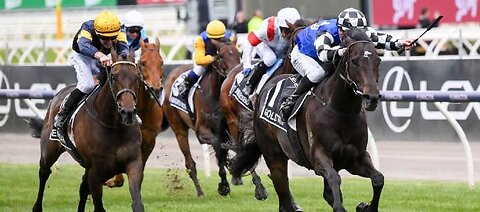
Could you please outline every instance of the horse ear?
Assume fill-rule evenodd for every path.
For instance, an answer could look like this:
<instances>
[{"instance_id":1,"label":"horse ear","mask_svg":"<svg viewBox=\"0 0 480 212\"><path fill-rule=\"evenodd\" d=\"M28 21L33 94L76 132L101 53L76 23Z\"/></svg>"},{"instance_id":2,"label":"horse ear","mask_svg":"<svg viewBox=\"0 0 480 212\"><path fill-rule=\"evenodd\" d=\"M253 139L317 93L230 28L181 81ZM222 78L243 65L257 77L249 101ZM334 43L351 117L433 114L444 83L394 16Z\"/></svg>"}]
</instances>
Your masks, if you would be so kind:
<instances>
[{"instance_id":1,"label":"horse ear","mask_svg":"<svg viewBox=\"0 0 480 212\"><path fill-rule=\"evenodd\" d=\"M159 37L156 37L155 42L155 43L158 48L160 48L160 42L158 38Z\"/></svg>"},{"instance_id":2,"label":"horse ear","mask_svg":"<svg viewBox=\"0 0 480 212\"><path fill-rule=\"evenodd\" d=\"M133 62L135 62L135 54L134 49L135 48L131 47L129 49L128 61Z\"/></svg>"},{"instance_id":3,"label":"horse ear","mask_svg":"<svg viewBox=\"0 0 480 212\"><path fill-rule=\"evenodd\" d=\"M113 45L111 49L111 53L109 54L111 54L112 62L116 62L118 57L118 55L116 51L115 45Z\"/></svg>"},{"instance_id":4,"label":"horse ear","mask_svg":"<svg viewBox=\"0 0 480 212\"><path fill-rule=\"evenodd\" d=\"M141 49L144 49L145 47L145 43L143 39L140 39L140 45Z\"/></svg>"},{"instance_id":5,"label":"horse ear","mask_svg":"<svg viewBox=\"0 0 480 212\"><path fill-rule=\"evenodd\" d=\"M238 40L238 37L236 35L233 37L232 44L235 45L236 45Z\"/></svg>"},{"instance_id":6,"label":"horse ear","mask_svg":"<svg viewBox=\"0 0 480 212\"><path fill-rule=\"evenodd\" d=\"M222 42L219 41L214 39L211 39L212 44L214 45L216 49L220 49Z\"/></svg>"},{"instance_id":7,"label":"horse ear","mask_svg":"<svg viewBox=\"0 0 480 212\"><path fill-rule=\"evenodd\" d=\"M296 28L295 24L291 24L290 22L286 21L287 25L288 26L290 31L293 32Z\"/></svg>"}]
</instances>

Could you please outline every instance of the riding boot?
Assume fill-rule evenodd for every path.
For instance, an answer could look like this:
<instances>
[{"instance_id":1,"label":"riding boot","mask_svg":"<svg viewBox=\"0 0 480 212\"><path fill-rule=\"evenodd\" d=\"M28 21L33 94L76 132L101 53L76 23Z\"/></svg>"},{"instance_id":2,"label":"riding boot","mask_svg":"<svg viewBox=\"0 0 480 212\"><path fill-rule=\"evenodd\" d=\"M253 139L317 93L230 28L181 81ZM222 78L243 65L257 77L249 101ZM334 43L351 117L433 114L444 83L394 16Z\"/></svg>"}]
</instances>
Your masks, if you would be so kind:
<instances>
[{"instance_id":1,"label":"riding boot","mask_svg":"<svg viewBox=\"0 0 480 212\"><path fill-rule=\"evenodd\" d=\"M245 85L244 89L242 90L245 94L250 95L251 95L254 88L259 82L264 74L265 74L269 67L262 61L258 63L252 68L252 72L253 72Z\"/></svg>"},{"instance_id":2,"label":"riding boot","mask_svg":"<svg viewBox=\"0 0 480 212\"><path fill-rule=\"evenodd\" d=\"M85 95L83 92L76 88L71 93L66 96L62 103L60 107L60 110L55 117L54 125L58 130L63 129L65 122L67 117L72 111L84 96Z\"/></svg>"},{"instance_id":3,"label":"riding boot","mask_svg":"<svg viewBox=\"0 0 480 212\"><path fill-rule=\"evenodd\" d=\"M300 80L300 82L298 86L292 94L286 98L285 98L280 107L282 115L283 121L286 121L289 117L290 116L293 109L294 105L297 100L302 94L306 92L314 86L317 84L312 82L305 76Z\"/></svg>"},{"instance_id":4,"label":"riding boot","mask_svg":"<svg viewBox=\"0 0 480 212\"><path fill-rule=\"evenodd\" d=\"M178 89L179 95L183 95L190 89L193 84L199 77L198 74L197 76L193 70L189 70L191 71L184 73L179 77L183 77L183 82L182 80L178 86Z\"/></svg>"}]
</instances>

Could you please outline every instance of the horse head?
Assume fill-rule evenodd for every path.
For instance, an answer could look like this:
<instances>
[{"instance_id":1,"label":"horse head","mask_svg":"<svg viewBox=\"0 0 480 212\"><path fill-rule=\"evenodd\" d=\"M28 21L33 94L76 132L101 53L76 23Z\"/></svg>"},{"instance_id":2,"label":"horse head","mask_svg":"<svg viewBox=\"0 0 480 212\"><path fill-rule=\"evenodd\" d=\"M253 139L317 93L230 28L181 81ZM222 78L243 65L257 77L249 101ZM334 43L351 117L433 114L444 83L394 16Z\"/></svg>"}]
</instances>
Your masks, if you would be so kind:
<instances>
[{"instance_id":1,"label":"horse head","mask_svg":"<svg viewBox=\"0 0 480 212\"><path fill-rule=\"evenodd\" d=\"M226 77L230 71L231 70L240 63L240 59L241 55L237 48L236 47L236 43L234 42L225 42L214 40L212 40L212 44L216 47L217 51L217 55L216 55L212 65L215 71L221 75L222 77Z\"/></svg>"},{"instance_id":2,"label":"horse head","mask_svg":"<svg viewBox=\"0 0 480 212\"><path fill-rule=\"evenodd\" d=\"M347 49L340 62L341 71L339 73L340 77L352 88L354 93L363 97L364 108L369 111L373 111L376 109L380 93L378 86L379 74L379 67L381 60L374 46L374 45L364 31L360 29L352 29L346 31L345 37L343 45L347 47Z\"/></svg>"},{"instance_id":3,"label":"horse head","mask_svg":"<svg viewBox=\"0 0 480 212\"><path fill-rule=\"evenodd\" d=\"M116 49L113 49L111 54L113 63L111 69L109 73L108 80L109 86L115 102L117 106L117 111L120 115L122 124L131 125L135 123L137 92L139 86L140 76L136 65L134 61L134 54L133 49L130 49L129 57L124 58L116 53Z\"/></svg>"},{"instance_id":4,"label":"horse head","mask_svg":"<svg viewBox=\"0 0 480 212\"><path fill-rule=\"evenodd\" d=\"M139 69L142 76L142 82L146 89L151 90L159 98L161 91L163 87L163 60L160 54L160 43L158 38L155 39L155 44L151 43L144 43L142 39L140 42L141 52L140 58L138 62Z\"/></svg>"}]
</instances>

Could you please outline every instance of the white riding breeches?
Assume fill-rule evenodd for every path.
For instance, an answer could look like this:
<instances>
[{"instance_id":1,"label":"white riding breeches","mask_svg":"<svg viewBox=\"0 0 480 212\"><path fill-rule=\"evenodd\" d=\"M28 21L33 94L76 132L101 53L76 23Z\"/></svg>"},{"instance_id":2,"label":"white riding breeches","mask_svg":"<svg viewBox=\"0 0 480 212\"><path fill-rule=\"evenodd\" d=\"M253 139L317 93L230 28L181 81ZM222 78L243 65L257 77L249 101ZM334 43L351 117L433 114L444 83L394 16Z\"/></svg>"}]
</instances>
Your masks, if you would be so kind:
<instances>
[{"instance_id":1,"label":"white riding breeches","mask_svg":"<svg viewBox=\"0 0 480 212\"><path fill-rule=\"evenodd\" d=\"M206 71L206 67L201 66L196 64L194 64L193 71L197 76L203 76L203 75Z\"/></svg>"},{"instance_id":2,"label":"white riding breeches","mask_svg":"<svg viewBox=\"0 0 480 212\"><path fill-rule=\"evenodd\" d=\"M291 62L293 66L297 71L300 75L305 76L312 82L314 83L318 83L321 79L325 72L324 68L314 59L309 56L304 54L300 52L298 47L297 45L292 49L291 56Z\"/></svg>"},{"instance_id":3,"label":"white riding breeches","mask_svg":"<svg viewBox=\"0 0 480 212\"><path fill-rule=\"evenodd\" d=\"M70 57L70 61L74 68L76 72L77 84L76 88L84 93L88 93L92 91L95 85L95 81L93 75L101 72L99 68L98 68L96 63L96 59L83 55L73 51Z\"/></svg>"},{"instance_id":4,"label":"white riding breeches","mask_svg":"<svg viewBox=\"0 0 480 212\"><path fill-rule=\"evenodd\" d=\"M263 62L264 62L266 66L270 67L274 65L277 60L277 57L274 51L266 44L262 42L263 43L259 43L256 47L257 53L260 57Z\"/></svg>"}]
</instances>

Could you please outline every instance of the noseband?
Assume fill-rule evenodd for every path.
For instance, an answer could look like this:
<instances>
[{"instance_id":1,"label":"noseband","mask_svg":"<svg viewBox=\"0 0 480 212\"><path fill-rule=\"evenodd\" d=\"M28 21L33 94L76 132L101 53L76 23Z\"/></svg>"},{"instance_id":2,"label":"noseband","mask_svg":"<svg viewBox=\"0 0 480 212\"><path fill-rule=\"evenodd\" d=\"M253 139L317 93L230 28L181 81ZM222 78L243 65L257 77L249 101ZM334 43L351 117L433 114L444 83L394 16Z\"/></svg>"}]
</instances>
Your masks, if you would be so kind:
<instances>
[{"instance_id":1,"label":"noseband","mask_svg":"<svg viewBox=\"0 0 480 212\"><path fill-rule=\"evenodd\" d=\"M124 93L130 93L134 97L135 103L137 99L137 94L133 90L126 88L124 88L120 90L115 94L114 95L113 86L112 87L114 78L112 73L110 73L111 75L109 81L110 88L112 95L119 110L121 110L121 107L118 101L119 96ZM135 63L128 61L118 61L114 63L113 63L111 67L112 68L113 68L117 65L122 64L127 64L132 66L135 68L137 67Z\"/></svg>"},{"instance_id":2,"label":"noseband","mask_svg":"<svg viewBox=\"0 0 480 212\"><path fill-rule=\"evenodd\" d=\"M353 90L354 94L362 96L364 95L363 91L359 88L357 84L350 76L350 73L349 60L345 61L345 66L344 73L339 73L340 78L346 82ZM343 55L342 59L345 58L347 58L347 55L350 56L351 47L356 44L361 43L371 43L371 41L367 41L363 40L361 41L357 41L350 43L347 47L346 54Z\"/></svg>"}]
</instances>

